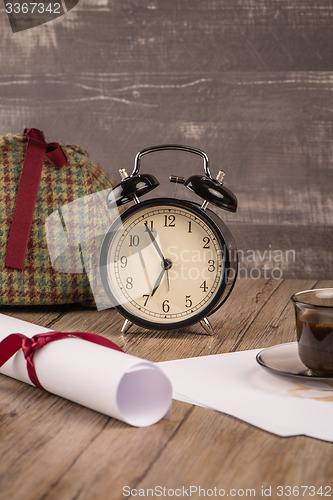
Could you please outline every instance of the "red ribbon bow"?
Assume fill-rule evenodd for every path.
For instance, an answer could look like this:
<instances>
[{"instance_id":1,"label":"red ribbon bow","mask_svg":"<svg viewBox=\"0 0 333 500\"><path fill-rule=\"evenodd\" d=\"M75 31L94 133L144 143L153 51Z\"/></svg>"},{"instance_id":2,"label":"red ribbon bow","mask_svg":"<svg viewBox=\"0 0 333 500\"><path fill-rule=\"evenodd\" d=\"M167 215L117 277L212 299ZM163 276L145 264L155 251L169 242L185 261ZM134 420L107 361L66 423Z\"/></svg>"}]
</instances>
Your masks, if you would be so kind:
<instances>
[{"instance_id":1,"label":"red ribbon bow","mask_svg":"<svg viewBox=\"0 0 333 500\"><path fill-rule=\"evenodd\" d=\"M7 247L5 262L5 266L23 270L25 257L38 191L42 169L45 157L57 168L64 166L68 161L59 143L46 143L43 132L34 128L25 129L24 134L28 139L28 144L26 152L18 190L14 212Z\"/></svg>"},{"instance_id":2,"label":"red ribbon bow","mask_svg":"<svg viewBox=\"0 0 333 500\"><path fill-rule=\"evenodd\" d=\"M27 369L29 377L33 384L39 388L44 389L38 380L33 361L34 353L45 345L53 341L60 340L66 338L75 337L98 344L102 346L123 352L121 348L111 341L96 334L81 332L65 333L63 332L54 331L36 335L31 338L19 333L15 333L10 335L0 342L0 367L10 359L15 353L21 349L27 362Z\"/></svg>"}]
</instances>

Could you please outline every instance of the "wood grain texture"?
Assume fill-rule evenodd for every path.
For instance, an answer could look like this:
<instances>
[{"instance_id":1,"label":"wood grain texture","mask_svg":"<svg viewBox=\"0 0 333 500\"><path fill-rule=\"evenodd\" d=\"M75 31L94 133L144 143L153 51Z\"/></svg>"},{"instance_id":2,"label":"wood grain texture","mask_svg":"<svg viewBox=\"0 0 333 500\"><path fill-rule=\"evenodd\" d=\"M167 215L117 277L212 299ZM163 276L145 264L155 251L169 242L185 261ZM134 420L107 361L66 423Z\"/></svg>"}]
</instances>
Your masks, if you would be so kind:
<instances>
[{"instance_id":1,"label":"wood grain texture","mask_svg":"<svg viewBox=\"0 0 333 500\"><path fill-rule=\"evenodd\" d=\"M332 108L333 81L331 73L309 74L290 73L240 74L151 74L120 75L106 74L63 75L59 74L47 75L0 76L1 116L1 133L12 130L14 120L18 131L24 128L27 122L43 128L51 139L79 143L85 146L93 157L118 178L118 168L131 169L136 152L146 146L162 143L190 143L205 150L211 159L211 167L214 174L222 167L226 172L226 184L236 192L239 200L239 212L235 215L224 214L227 220L256 223L292 225L332 224L333 217L332 180ZM174 186L168 183L168 174L173 168L187 177L190 173L203 171L200 162L188 155L166 153L147 157L143 168L154 171L161 181L161 188L155 194L174 194ZM187 191L183 189L181 193L187 196Z\"/></svg>"},{"instance_id":2,"label":"wood grain texture","mask_svg":"<svg viewBox=\"0 0 333 500\"><path fill-rule=\"evenodd\" d=\"M53 73L55 67L66 73L71 67L74 73L87 71L87 66L93 65L96 72L126 72L155 71L162 72L201 71L292 71L331 70L333 65L330 48L332 37L332 1L284 0L275 1L269 0L170 0L167 4L162 0L125 0L121 3L114 0L81 0L79 6L61 18L40 27L13 35L2 6L1 11L1 45L9 48L8 52L2 52L2 58L9 73L31 72L37 74L41 72ZM22 51L19 64L11 56Z\"/></svg>"},{"instance_id":3,"label":"wood grain texture","mask_svg":"<svg viewBox=\"0 0 333 500\"><path fill-rule=\"evenodd\" d=\"M332 131L330 103L332 99L332 78L330 74L215 74L208 77L203 74L194 75L111 75L107 74L78 76L72 75L32 76L16 77L0 77L0 93L2 100L0 111L2 132L15 129L22 130L28 122L48 131L49 138L83 144L98 161L118 179L117 169L121 167L131 171L133 159L137 151L146 146L161 143L183 143L202 148L210 155L213 174L221 167L226 171L226 185L236 192L239 202L239 211L235 214L220 213L234 231L238 247L242 250L295 250L296 258L280 264L284 277L321 278L332 277L333 200L331 189L333 180L331 135ZM143 170L156 174L162 186L153 192L157 196L178 196L194 200L194 196L180 186L177 191L168 181L168 174L174 172L184 176L202 171L201 163L187 155L168 153L153 156L144 160ZM263 264L259 262L259 269L277 267L266 258ZM245 261L243 266L248 270L257 266Z\"/></svg>"},{"instance_id":4,"label":"wood grain texture","mask_svg":"<svg viewBox=\"0 0 333 500\"><path fill-rule=\"evenodd\" d=\"M224 214L227 221L234 225L240 250L294 249L298 257L284 266L282 277L318 279L332 278L333 209L332 186L332 77L333 1L283 0L172 0L166 4L161 0L125 0L121 3L111 0L81 0L78 6L60 19L13 35L2 4L0 8L0 37L2 50L0 56L0 133L21 131L27 126L35 126L44 130L49 139L82 144L92 156L117 178L118 167L131 170L135 154L144 147L162 143L183 143L204 149L210 157L213 175L222 167L226 172L226 184L236 192L240 203L237 214ZM202 170L200 163L184 155L166 155L145 160L145 169L156 174L162 184L155 195L174 195L173 188L167 181L171 170L185 176ZM267 260L259 265L262 277L264 269L272 269L272 263ZM244 266L248 273L254 266L246 261ZM178 196L191 196L184 191Z\"/></svg>"},{"instance_id":5,"label":"wood grain texture","mask_svg":"<svg viewBox=\"0 0 333 500\"><path fill-rule=\"evenodd\" d=\"M314 442L310 438L300 437L282 439L265 433L254 427L250 427L234 418L213 413L206 409L196 407L184 424L182 429L168 445L163 454L140 483L134 483L136 488L147 488L154 484L157 476L160 483L172 488L195 485L208 489L216 486L227 491L231 489L254 489L257 493L255 498L260 498L261 485L272 486L272 491L276 491L277 486L304 484L305 478L308 483L319 487L329 481L328 477L332 474L331 458L332 450L331 444L322 442ZM315 449L320 459L311 462L306 458L313 454Z\"/></svg>"},{"instance_id":6,"label":"wood grain texture","mask_svg":"<svg viewBox=\"0 0 333 500\"><path fill-rule=\"evenodd\" d=\"M27 499L68 500L75 498L81 500L114 500L123 498L123 487L127 485L133 488L152 488L157 485L174 488L196 485L205 488L231 488L256 489L259 499L261 486L312 484L317 487L332 483L332 444L300 436L292 438L280 438L226 415L174 401L171 420L163 420L152 427L137 429L75 404L1 375L0 380L0 498L15 500ZM47 326L52 316L52 328L68 331L84 329L107 336L123 347L126 352L155 361L204 355L262 347L294 340L294 315L290 301L290 294L303 289L333 286L333 281L287 280L239 280L231 298L211 319L218 334L214 337L195 334L196 329L168 332L147 333L138 328L125 335L120 334L121 316L114 310L100 312L79 308L72 308L62 315L51 308L36 308L28 314L24 307L14 309L16 317Z\"/></svg>"}]
</instances>

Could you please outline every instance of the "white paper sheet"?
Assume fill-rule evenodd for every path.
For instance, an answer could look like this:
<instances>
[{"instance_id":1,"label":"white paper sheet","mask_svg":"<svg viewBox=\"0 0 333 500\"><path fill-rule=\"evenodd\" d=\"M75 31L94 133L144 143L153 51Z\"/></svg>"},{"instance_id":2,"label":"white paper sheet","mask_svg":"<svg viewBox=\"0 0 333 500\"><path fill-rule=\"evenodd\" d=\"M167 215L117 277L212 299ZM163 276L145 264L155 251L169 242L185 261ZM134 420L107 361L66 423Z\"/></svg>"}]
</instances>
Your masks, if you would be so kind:
<instances>
[{"instance_id":1,"label":"white paper sheet","mask_svg":"<svg viewBox=\"0 0 333 500\"><path fill-rule=\"evenodd\" d=\"M173 388L173 398L219 411L231 415L260 428L280 436L304 435L327 441L333 441L333 382L311 382L289 377L280 376L271 374L257 363L255 358L260 349L232 353L185 359L158 363L172 382Z\"/></svg>"},{"instance_id":2,"label":"white paper sheet","mask_svg":"<svg viewBox=\"0 0 333 500\"><path fill-rule=\"evenodd\" d=\"M34 354L34 364L38 378L43 388L50 392L135 426L147 426L155 423L167 414L171 406L172 387L168 378L161 369L154 364L136 357L105 347L73 337L55 341L48 344ZM0 313L0 341L12 333L20 333L30 337L50 330ZM0 372L4 374L32 385L27 372L27 365L21 349L0 368Z\"/></svg>"}]
</instances>

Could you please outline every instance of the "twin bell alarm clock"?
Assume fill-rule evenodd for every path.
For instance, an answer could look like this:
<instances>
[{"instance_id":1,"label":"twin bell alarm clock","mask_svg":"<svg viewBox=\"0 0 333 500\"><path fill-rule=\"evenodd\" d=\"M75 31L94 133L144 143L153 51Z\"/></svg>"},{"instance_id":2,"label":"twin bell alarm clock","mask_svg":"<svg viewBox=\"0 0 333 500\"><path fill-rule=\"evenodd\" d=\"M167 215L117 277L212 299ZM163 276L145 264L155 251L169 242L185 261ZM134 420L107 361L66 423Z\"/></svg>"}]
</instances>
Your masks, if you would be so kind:
<instances>
[{"instance_id":1,"label":"twin bell alarm clock","mask_svg":"<svg viewBox=\"0 0 333 500\"><path fill-rule=\"evenodd\" d=\"M156 330L174 330L198 323L210 334L215 334L208 319L227 299L236 280L238 264L236 247L231 233L216 213L208 208L208 203L232 213L237 210L237 200L234 194L223 185L224 172L220 171L215 180L211 175L208 156L200 149L179 145L162 145L141 150L136 156L133 172L129 175L123 169L119 171L123 180L112 189L108 197L108 207L112 208L133 202L114 222L106 233L100 252L100 274L104 289L111 302L126 319L122 329L123 334L134 324L144 328ZM203 160L204 175L192 175L187 179L174 175L170 175L170 182L181 184L201 198L200 203L174 198L153 198L141 202L141 197L160 185L154 175L140 173L141 159L146 155L167 150L175 150L199 155Z\"/></svg>"}]
</instances>

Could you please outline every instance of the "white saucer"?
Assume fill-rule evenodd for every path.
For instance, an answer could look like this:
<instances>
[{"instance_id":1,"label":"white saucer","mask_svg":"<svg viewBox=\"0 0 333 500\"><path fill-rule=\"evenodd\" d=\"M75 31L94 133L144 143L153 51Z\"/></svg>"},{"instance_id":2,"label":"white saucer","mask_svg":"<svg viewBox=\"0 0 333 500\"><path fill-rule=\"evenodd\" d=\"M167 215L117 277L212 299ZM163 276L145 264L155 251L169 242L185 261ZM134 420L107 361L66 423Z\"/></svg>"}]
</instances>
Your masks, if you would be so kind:
<instances>
[{"instance_id":1,"label":"white saucer","mask_svg":"<svg viewBox=\"0 0 333 500\"><path fill-rule=\"evenodd\" d=\"M298 346L296 341L291 343L286 343L274 346L264 349L257 354L256 359L259 364L265 368L277 374L305 379L318 380L333 380L333 377L326 376L326 377L314 375L301 361L298 355Z\"/></svg>"}]
</instances>

